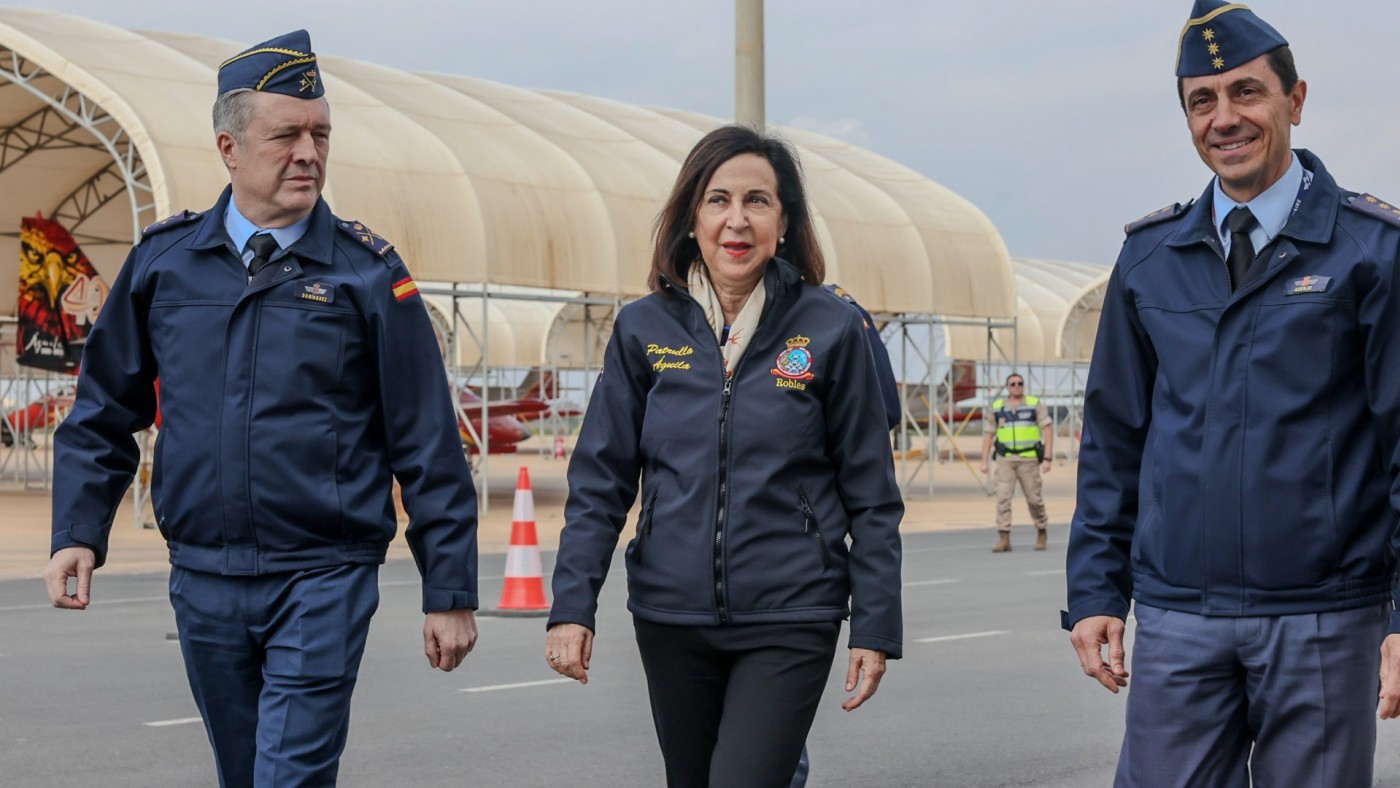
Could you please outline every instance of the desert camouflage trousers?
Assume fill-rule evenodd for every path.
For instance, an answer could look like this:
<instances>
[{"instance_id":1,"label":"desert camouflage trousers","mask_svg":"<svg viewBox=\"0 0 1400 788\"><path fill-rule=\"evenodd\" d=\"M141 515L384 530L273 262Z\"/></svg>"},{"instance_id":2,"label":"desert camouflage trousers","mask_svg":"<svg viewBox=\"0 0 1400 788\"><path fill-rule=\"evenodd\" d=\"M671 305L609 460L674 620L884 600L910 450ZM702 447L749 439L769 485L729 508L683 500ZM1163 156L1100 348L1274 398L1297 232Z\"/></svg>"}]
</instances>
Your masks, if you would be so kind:
<instances>
[{"instance_id":1,"label":"desert camouflage trousers","mask_svg":"<svg viewBox=\"0 0 1400 788\"><path fill-rule=\"evenodd\" d=\"M1034 457L1003 456L996 459L995 478L996 506L996 523L999 531L1009 532L1012 525L1012 501L1016 484L1020 483L1034 525L1040 529L1045 528L1048 522L1042 492L1042 482L1039 461Z\"/></svg>"}]
</instances>

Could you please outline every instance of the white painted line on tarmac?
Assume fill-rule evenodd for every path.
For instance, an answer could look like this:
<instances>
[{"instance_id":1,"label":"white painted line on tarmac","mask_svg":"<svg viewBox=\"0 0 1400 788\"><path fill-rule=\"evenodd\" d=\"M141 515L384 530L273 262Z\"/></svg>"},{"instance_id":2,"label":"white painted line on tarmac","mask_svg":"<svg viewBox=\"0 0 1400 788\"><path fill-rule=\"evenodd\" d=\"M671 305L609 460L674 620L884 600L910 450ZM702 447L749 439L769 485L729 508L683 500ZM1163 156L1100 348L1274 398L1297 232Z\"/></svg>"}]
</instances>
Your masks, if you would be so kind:
<instances>
[{"instance_id":1,"label":"white painted line on tarmac","mask_svg":"<svg viewBox=\"0 0 1400 788\"><path fill-rule=\"evenodd\" d=\"M90 606L104 607L117 605L169 601L169 596L158 596L154 597L144 597L108 600L97 598L92 599ZM0 607L0 612L11 612L33 610L40 610L57 609L51 604L35 604L33 605L25 605Z\"/></svg>"},{"instance_id":2,"label":"white painted line on tarmac","mask_svg":"<svg viewBox=\"0 0 1400 788\"><path fill-rule=\"evenodd\" d=\"M576 680L569 678L555 679L486 686L459 689L459 692L473 693L524 688L565 683L572 683Z\"/></svg>"},{"instance_id":3,"label":"white painted line on tarmac","mask_svg":"<svg viewBox=\"0 0 1400 788\"><path fill-rule=\"evenodd\" d=\"M1009 631L997 630L999 631L988 631L955 635L925 638L916 640L917 643L930 643L950 641L995 636L1009 634Z\"/></svg>"},{"instance_id":4,"label":"white painted line on tarmac","mask_svg":"<svg viewBox=\"0 0 1400 788\"><path fill-rule=\"evenodd\" d=\"M960 579L933 579L935 580L912 581L903 583L903 587L922 586L948 584L960 582Z\"/></svg>"},{"instance_id":5,"label":"white painted line on tarmac","mask_svg":"<svg viewBox=\"0 0 1400 788\"><path fill-rule=\"evenodd\" d=\"M142 724L148 727L167 727L191 724L203 722L201 717L190 717L186 718L182 718L166 720L147 722Z\"/></svg>"},{"instance_id":6,"label":"white painted line on tarmac","mask_svg":"<svg viewBox=\"0 0 1400 788\"><path fill-rule=\"evenodd\" d=\"M1024 573L1028 576L1053 575L1064 574L1065 569L1055 569L1051 570L1032 571Z\"/></svg>"}]
</instances>

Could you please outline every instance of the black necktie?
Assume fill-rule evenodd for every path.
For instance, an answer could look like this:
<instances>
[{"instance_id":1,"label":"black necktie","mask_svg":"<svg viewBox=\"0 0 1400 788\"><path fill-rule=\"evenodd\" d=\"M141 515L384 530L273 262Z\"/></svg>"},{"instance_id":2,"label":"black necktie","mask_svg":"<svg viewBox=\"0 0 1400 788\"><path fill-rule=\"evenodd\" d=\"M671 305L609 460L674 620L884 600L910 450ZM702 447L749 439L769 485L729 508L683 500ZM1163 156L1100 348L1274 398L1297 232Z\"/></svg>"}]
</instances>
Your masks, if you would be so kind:
<instances>
[{"instance_id":1,"label":"black necktie","mask_svg":"<svg viewBox=\"0 0 1400 788\"><path fill-rule=\"evenodd\" d=\"M1255 257L1255 252L1248 232L1257 223L1252 213L1246 206L1237 206L1227 215L1226 224L1230 234L1231 246L1227 261L1233 290L1239 289Z\"/></svg>"},{"instance_id":2,"label":"black necktie","mask_svg":"<svg viewBox=\"0 0 1400 788\"><path fill-rule=\"evenodd\" d=\"M271 257L280 249L280 245L271 234L261 233L252 236L248 242L249 248L253 251L254 255L249 265L249 277L254 277L271 261Z\"/></svg>"}]
</instances>

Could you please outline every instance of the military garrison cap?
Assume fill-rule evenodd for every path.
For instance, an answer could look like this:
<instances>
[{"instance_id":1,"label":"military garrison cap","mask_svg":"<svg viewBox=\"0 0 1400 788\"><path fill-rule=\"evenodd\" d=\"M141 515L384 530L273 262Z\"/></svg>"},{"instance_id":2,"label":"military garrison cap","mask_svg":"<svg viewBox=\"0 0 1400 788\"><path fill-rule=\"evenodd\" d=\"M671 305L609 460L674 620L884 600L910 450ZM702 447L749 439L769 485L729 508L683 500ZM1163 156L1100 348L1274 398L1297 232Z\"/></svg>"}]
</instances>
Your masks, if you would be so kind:
<instances>
[{"instance_id":1,"label":"military garrison cap","mask_svg":"<svg viewBox=\"0 0 1400 788\"><path fill-rule=\"evenodd\" d=\"M297 30L254 46L222 62L218 72L218 91L220 95L231 90L245 88L258 91L278 93L306 99L321 98L324 94L316 56L311 50L309 35L306 30Z\"/></svg>"},{"instance_id":2,"label":"military garrison cap","mask_svg":"<svg viewBox=\"0 0 1400 788\"><path fill-rule=\"evenodd\" d=\"M1239 3L1227 3L1222 0L1195 0L1191 17L1181 32L1176 71L1177 77L1194 77L1222 73L1242 65L1272 50L1288 43L1274 28L1255 15L1246 5Z\"/></svg>"}]
</instances>

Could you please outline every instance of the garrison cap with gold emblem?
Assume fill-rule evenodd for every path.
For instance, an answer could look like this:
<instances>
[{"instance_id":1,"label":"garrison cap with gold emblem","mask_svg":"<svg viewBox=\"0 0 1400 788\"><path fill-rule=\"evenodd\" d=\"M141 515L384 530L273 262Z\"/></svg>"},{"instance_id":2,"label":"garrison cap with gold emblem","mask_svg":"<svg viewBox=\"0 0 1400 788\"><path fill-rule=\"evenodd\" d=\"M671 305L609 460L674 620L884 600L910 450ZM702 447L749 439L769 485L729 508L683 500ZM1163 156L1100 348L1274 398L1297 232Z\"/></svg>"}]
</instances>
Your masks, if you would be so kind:
<instances>
[{"instance_id":1,"label":"garrison cap with gold emblem","mask_svg":"<svg viewBox=\"0 0 1400 788\"><path fill-rule=\"evenodd\" d=\"M220 95L235 89L246 88L258 91L278 93L306 99L321 98L324 94L316 56L311 50L309 35L306 30L297 30L254 46L222 62L218 72L218 91Z\"/></svg>"},{"instance_id":2,"label":"garrison cap with gold emblem","mask_svg":"<svg viewBox=\"0 0 1400 788\"><path fill-rule=\"evenodd\" d=\"M1176 71L1177 77L1196 77L1225 72L1242 65L1272 50L1288 43L1274 28L1255 15L1245 4L1227 3L1222 0L1196 0L1190 18L1181 32Z\"/></svg>"}]
</instances>

